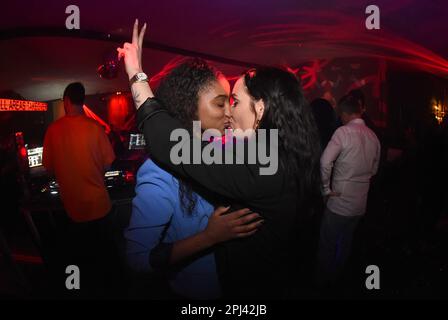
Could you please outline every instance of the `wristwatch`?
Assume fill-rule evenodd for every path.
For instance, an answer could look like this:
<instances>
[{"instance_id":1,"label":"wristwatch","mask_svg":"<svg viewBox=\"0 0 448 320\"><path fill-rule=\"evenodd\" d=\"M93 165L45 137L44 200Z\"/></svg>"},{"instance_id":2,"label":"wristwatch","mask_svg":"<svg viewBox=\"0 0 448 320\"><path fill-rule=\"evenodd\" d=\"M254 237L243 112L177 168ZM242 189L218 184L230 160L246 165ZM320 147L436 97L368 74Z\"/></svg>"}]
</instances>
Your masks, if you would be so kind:
<instances>
[{"instance_id":1,"label":"wristwatch","mask_svg":"<svg viewBox=\"0 0 448 320\"><path fill-rule=\"evenodd\" d=\"M148 76L143 72L139 72L133 76L129 81L130 81L130 85L131 85L136 82L148 82L149 80Z\"/></svg>"}]
</instances>

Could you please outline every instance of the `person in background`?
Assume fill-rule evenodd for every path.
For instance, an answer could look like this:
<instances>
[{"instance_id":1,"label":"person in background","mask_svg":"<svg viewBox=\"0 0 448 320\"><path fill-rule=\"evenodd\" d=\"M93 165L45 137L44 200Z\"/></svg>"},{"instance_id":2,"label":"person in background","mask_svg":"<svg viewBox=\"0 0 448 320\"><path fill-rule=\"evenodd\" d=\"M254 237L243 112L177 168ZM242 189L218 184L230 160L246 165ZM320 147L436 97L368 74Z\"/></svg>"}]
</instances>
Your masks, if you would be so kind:
<instances>
[{"instance_id":1,"label":"person in background","mask_svg":"<svg viewBox=\"0 0 448 320\"><path fill-rule=\"evenodd\" d=\"M358 89L354 89L349 92L348 95L351 96L358 101L361 107L361 117L364 121L366 126L374 132L380 139L381 141L381 138L379 134L380 133L378 129L373 121L367 112L367 109L365 95L363 91L359 88Z\"/></svg>"},{"instance_id":2,"label":"person in background","mask_svg":"<svg viewBox=\"0 0 448 320\"><path fill-rule=\"evenodd\" d=\"M49 173L53 173L60 188L60 196L69 219L66 235L68 240L65 247L58 254L67 253L65 264L72 264L78 266L83 277L82 285L79 293L84 297L100 297L111 292L108 287L109 281L114 282L113 275L109 274L118 262L114 262L115 250L109 226L109 221L112 204L104 182L104 174L106 169L110 167L115 158L114 152L103 128L95 121L87 117L83 111L85 92L84 86L80 82L68 84L63 95L65 116L51 124L47 130L44 141L43 164ZM57 268L56 273L65 275L65 266ZM60 285L65 286L64 281Z\"/></svg>"},{"instance_id":3,"label":"person in background","mask_svg":"<svg viewBox=\"0 0 448 320\"><path fill-rule=\"evenodd\" d=\"M318 254L317 283L320 288L337 279L341 272L350 253L351 244L354 231L360 219L365 213L371 177L375 175L377 171L380 157L380 143L374 132L368 128L361 118L362 112L362 105L353 96L347 95L340 100L337 107L340 114L343 125L336 130L321 157L321 172L324 196L328 197L326 207L321 225Z\"/></svg>"}]
</instances>

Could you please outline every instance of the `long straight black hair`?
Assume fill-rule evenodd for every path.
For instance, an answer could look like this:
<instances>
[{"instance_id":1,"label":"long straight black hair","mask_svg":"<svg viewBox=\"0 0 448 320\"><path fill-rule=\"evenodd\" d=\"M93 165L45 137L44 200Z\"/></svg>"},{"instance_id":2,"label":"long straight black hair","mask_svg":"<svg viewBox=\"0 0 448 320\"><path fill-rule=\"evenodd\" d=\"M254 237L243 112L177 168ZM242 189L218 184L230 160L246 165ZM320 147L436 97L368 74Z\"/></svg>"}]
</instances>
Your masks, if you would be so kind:
<instances>
[{"instance_id":1,"label":"long straight black hair","mask_svg":"<svg viewBox=\"0 0 448 320\"><path fill-rule=\"evenodd\" d=\"M279 139L278 145L279 149L279 164L285 170L286 174L294 178L298 187L299 209L307 208L308 213L313 213L321 204L322 199L321 192L320 161L321 148L318 130L310 107L303 93L300 81L294 74L280 67L261 67L247 71L244 75L244 79L248 92L255 102L261 99L264 103L264 113L259 125L260 129L278 129Z\"/></svg>"}]
</instances>

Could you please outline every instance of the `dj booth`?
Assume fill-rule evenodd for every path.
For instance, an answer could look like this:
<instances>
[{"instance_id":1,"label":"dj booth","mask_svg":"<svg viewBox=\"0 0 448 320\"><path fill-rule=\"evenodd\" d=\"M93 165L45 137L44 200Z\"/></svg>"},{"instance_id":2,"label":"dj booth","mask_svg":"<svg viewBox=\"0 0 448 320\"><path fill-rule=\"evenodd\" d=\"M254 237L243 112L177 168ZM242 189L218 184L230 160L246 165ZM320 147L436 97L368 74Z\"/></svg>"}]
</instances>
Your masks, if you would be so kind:
<instances>
[{"instance_id":1,"label":"dj booth","mask_svg":"<svg viewBox=\"0 0 448 320\"><path fill-rule=\"evenodd\" d=\"M43 144L46 130L49 124L57 119L54 106L47 108L46 103L35 102L22 100L0 99L0 118L2 125L0 129L0 162L9 170L2 170L2 178L7 173L8 179L1 182L12 181L11 189L18 192L11 192L14 208L5 210L4 217L18 213L26 225L24 229L21 224L10 223L0 226L0 255L10 262L17 274L18 282L24 287L29 287L28 279L22 272L15 254L35 263L43 263L48 273L53 275L54 267L59 262L58 258L71 254L65 245L67 238L65 234L71 224L60 197L60 190L56 179L46 171L43 165L43 155L45 151ZM123 248L124 244L123 232L129 222L134 194L136 173L146 158L144 149L145 143L143 136L135 131L132 126L126 127L115 126L115 131L110 130L108 135L116 157L109 170L104 173L104 182L113 204L113 209L108 216L108 221L113 224L114 235L118 246ZM15 237L6 237L2 227L10 228Z\"/></svg>"},{"instance_id":2,"label":"dj booth","mask_svg":"<svg viewBox=\"0 0 448 320\"><path fill-rule=\"evenodd\" d=\"M27 171L23 176L23 181L26 191L20 210L30 231L31 235L36 246L43 256L45 246L42 235L44 233L53 233L59 229L62 221L67 220L67 218L61 198L58 184L54 177L50 176L46 171L42 164L44 148L43 146L33 146L31 147L26 145L27 163ZM111 213L114 217L113 222L118 238L122 237L122 232L129 222L134 194L136 172L145 159L145 154L144 150L145 143L142 134L129 133L127 153L114 161L110 169L104 173L104 181L113 205L113 209Z\"/></svg>"}]
</instances>

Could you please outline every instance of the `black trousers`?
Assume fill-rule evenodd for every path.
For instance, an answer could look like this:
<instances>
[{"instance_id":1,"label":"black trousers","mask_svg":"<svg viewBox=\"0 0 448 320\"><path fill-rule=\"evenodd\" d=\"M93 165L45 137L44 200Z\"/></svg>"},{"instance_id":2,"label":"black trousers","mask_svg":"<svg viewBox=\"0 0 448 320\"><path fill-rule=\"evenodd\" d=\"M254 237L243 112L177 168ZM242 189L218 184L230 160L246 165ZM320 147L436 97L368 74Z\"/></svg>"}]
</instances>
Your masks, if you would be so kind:
<instances>
[{"instance_id":1,"label":"black trousers","mask_svg":"<svg viewBox=\"0 0 448 320\"><path fill-rule=\"evenodd\" d=\"M50 268L58 297L64 298L99 299L120 298L125 294L124 283L124 269L123 262L119 254L114 227L114 209L104 217L93 221L79 223L70 221L62 228L60 237L56 240L61 242L56 244L57 252L52 252L56 259L51 260L55 263ZM75 288L67 288L66 281L73 273L68 273L67 266L76 266L79 270L79 289Z\"/></svg>"},{"instance_id":2,"label":"black trousers","mask_svg":"<svg viewBox=\"0 0 448 320\"><path fill-rule=\"evenodd\" d=\"M353 236L356 228L362 216L343 216L335 213L326 208L321 225L319 246L318 253L318 262L316 278L318 287L323 287L328 284L334 282L341 274L350 255Z\"/></svg>"}]
</instances>

